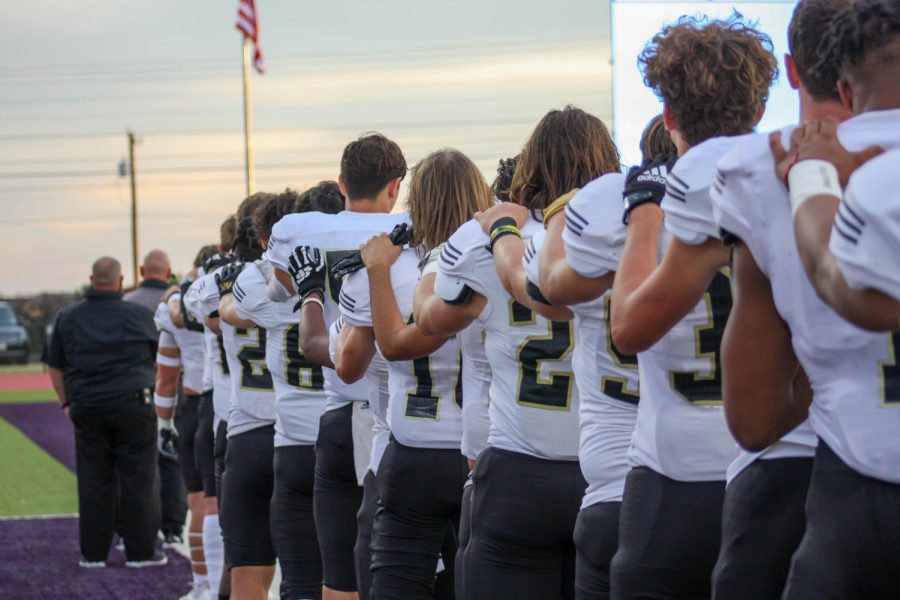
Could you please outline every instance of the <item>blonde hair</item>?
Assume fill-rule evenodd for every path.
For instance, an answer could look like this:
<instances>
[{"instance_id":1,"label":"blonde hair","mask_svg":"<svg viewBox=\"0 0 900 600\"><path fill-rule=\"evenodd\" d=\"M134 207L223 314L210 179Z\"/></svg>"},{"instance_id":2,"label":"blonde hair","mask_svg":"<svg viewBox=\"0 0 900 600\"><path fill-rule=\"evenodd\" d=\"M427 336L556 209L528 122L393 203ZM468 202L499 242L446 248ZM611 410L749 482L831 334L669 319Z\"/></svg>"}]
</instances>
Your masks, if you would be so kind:
<instances>
[{"instance_id":1,"label":"blonde hair","mask_svg":"<svg viewBox=\"0 0 900 600\"><path fill-rule=\"evenodd\" d=\"M413 168L408 194L407 204L413 231L412 247L422 246L424 250L429 250L446 241L456 229L472 218L476 211L485 211L494 204L490 189L481 172L471 160L460 151L450 148L445 148L432 153L417 163Z\"/></svg>"}]
</instances>

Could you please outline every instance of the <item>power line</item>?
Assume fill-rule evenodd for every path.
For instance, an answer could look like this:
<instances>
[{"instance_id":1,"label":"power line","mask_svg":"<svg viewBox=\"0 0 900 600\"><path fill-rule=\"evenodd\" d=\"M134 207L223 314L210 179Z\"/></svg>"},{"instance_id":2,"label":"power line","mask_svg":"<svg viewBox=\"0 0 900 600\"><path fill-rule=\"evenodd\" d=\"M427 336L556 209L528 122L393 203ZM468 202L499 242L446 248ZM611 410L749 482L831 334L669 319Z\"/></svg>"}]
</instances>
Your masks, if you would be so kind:
<instances>
[{"instance_id":1,"label":"power line","mask_svg":"<svg viewBox=\"0 0 900 600\"><path fill-rule=\"evenodd\" d=\"M385 57L402 56L443 56L480 55L486 51L521 51L527 49L577 49L584 46L594 46L602 40L590 38L551 37L538 39L512 40L461 45L400 46L353 50L341 52L329 51L313 51L280 55L267 61L270 68L282 65L323 63L327 64L344 63L355 59L367 62L381 62ZM193 59L188 63L181 59L123 62L97 62L37 65L11 65L5 68L4 79L24 76L43 75L42 71L51 75L78 77L95 74L128 74L136 70L165 73L178 72L200 72L212 70L233 70L238 63L237 59L230 57L201 57Z\"/></svg>"},{"instance_id":2,"label":"power line","mask_svg":"<svg viewBox=\"0 0 900 600\"><path fill-rule=\"evenodd\" d=\"M5 219L0 219L0 226L13 226L32 223L48 224L59 223L66 223L74 221L82 221L103 222L129 218L131 213L108 213L104 214L80 214L64 216L46 217L29 217ZM202 220L220 217L228 212L226 210L221 212L198 213L154 212L140 213L140 218L157 219Z\"/></svg>"},{"instance_id":3,"label":"power line","mask_svg":"<svg viewBox=\"0 0 900 600\"><path fill-rule=\"evenodd\" d=\"M361 132L381 129L385 130L435 128L514 125L533 122L529 120L520 118L518 119L487 119L432 121L410 121L389 123L323 124L299 126L285 126L262 128L257 128L255 133L283 133L305 131L346 131ZM122 136L124 132L60 132L58 133L21 133L0 135L0 141L58 140L63 139L102 139ZM191 136L238 135L242 131L238 129L201 129L197 130L142 131L141 137L158 137L169 136L174 137Z\"/></svg>"}]
</instances>

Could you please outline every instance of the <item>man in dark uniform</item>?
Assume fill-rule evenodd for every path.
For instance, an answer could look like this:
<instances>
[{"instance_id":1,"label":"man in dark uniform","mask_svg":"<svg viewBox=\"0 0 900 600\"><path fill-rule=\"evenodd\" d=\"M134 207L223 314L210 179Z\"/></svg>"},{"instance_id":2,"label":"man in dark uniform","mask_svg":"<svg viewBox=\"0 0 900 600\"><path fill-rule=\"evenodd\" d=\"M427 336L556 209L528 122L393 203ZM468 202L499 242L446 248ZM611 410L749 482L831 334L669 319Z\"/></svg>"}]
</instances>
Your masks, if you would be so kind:
<instances>
[{"instance_id":1,"label":"man in dark uniform","mask_svg":"<svg viewBox=\"0 0 900 600\"><path fill-rule=\"evenodd\" d=\"M138 567L166 564L165 554L155 552L154 544L160 521L160 510L157 472L156 419L152 400L158 335L151 314L145 308L122 301L122 280L120 263L112 257L101 257L92 265L91 286L85 293L85 299L63 310L58 316L50 343L48 361L50 377L62 407L74 423L75 433L80 525L81 567L103 567L109 551L119 510L121 532L125 541L127 566Z\"/></svg>"},{"instance_id":2,"label":"man in dark uniform","mask_svg":"<svg viewBox=\"0 0 900 600\"><path fill-rule=\"evenodd\" d=\"M182 533L187 513L187 492L177 457L159 452L158 457L161 509L161 521L160 530L163 536L164 548L175 546L183 542ZM145 307L154 315L163 296L170 285L169 281L172 273L169 257L164 251L156 249L149 252L144 258L140 269L141 281L138 287L126 293L123 298L127 302L138 304Z\"/></svg>"}]
</instances>

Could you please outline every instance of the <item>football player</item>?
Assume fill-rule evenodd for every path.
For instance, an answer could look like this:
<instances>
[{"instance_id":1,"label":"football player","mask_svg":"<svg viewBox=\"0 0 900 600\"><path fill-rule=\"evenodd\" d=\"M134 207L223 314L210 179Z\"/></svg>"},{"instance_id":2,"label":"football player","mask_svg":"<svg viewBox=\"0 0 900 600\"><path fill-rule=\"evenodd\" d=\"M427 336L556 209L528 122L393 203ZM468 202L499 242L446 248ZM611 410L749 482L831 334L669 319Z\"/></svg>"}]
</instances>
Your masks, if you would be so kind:
<instances>
[{"instance_id":1,"label":"football player","mask_svg":"<svg viewBox=\"0 0 900 600\"><path fill-rule=\"evenodd\" d=\"M174 287L165 294L155 314L155 321L160 333L159 355L157 363L156 406L159 425L159 452L171 455L176 454L182 470L190 513L188 540L192 571L192 589L185 599L201 598L209 592L203 544L203 524L205 517L202 479L195 458L195 442L199 420L199 405L203 397L211 395L212 387L211 372L207 378L205 343L202 332L175 326L170 317L170 304L180 304L180 287ZM196 275L196 270L214 250L214 246L204 248L194 261L194 267L182 285L188 285ZM182 397L175 401L175 393L178 388L179 377L182 377ZM211 248L207 255L202 253Z\"/></svg>"},{"instance_id":2,"label":"football player","mask_svg":"<svg viewBox=\"0 0 900 600\"><path fill-rule=\"evenodd\" d=\"M275 412L274 386L265 361L265 329L256 327L250 328L236 327L219 318L219 307L223 296L231 293L233 283L247 262L260 258L262 250L252 230L252 215L259 208L272 200L272 194L257 193L244 200L237 211L238 231L234 247L235 261L217 269L195 283L197 302L210 327L221 330L225 356L231 380L231 402L228 413L225 448L219 501L220 519L225 545L225 563L230 572L232 593L248 598L265 598L274 573L275 557L269 526L269 506L273 485L272 465Z\"/></svg>"},{"instance_id":3,"label":"football player","mask_svg":"<svg viewBox=\"0 0 900 600\"><path fill-rule=\"evenodd\" d=\"M890 212L895 204L884 198L885 188L880 187L896 166L896 156L879 158L862 167L863 173L853 177L853 185L846 185L851 173L878 150L851 152L843 148L834 133L835 123L809 126L799 142L801 147L790 153L773 143L773 150L783 165L780 172L785 173L792 162L805 159L820 160L827 164L810 162L795 171L791 168L792 197L798 200L795 222L797 242L804 266L819 296L842 316L861 327L880 331L900 329L900 276L893 260L884 265L872 258L897 256L900 238L896 233L897 216ZM842 31L840 37L829 38L822 49L824 62L838 60L841 71L838 89L845 107L860 119L874 119L876 114L888 114L897 107L894 79L883 75L890 73L896 58L891 45L879 52L873 51L877 39L893 41L896 34L890 13L892 5L866 8L871 14L884 13L885 19L869 16L865 26L880 30L870 38L859 33L854 37ZM804 190L803 174L818 168L830 169L829 164L837 170L840 184L848 188L843 195L840 187ZM844 29L857 26L845 14ZM816 192L816 202L805 202ZM870 103L874 94L878 104ZM867 118L860 115L872 112Z\"/></svg>"},{"instance_id":4,"label":"football player","mask_svg":"<svg viewBox=\"0 0 900 600\"><path fill-rule=\"evenodd\" d=\"M432 296L425 285L415 304L415 323L428 335L452 335L477 321L486 331L485 349L491 367L489 447L478 458L473 475L472 518L471 533L464 560L466 598L573 598L574 552L572 537L577 513L586 485L577 463L578 429L578 393L571 367L574 328L568 320L553 321L517 301L508 293L489 249L507 236L532 237L541 227L542 211L557 197L607 171L603 150L608 134L600 120L572 106L549 112L538 124L524 148L514 176L510 199L528 210L521 229L511 217L500 218L487 236L476 219L465 224L452 235L441 252ZM511 287L525 284L511 280Z\"/></svg>"},{"instance_id":5,"label":"football player","mask_svg":"<svg viewBox=\"0 0 900 600\"><path fill-rule=\"evenodd\" d=\"M766 410L728 416L735 430L753 431L759 446L788 427L798 408L784 389L790 377L775 377L795 353L809 378L813 393L808 419L819 438L806 503L806 530L791 565L784 598L892 598L900 584L895 556L900 545L900 479L897 468L900 458L897 431L900 426L900 371L897 367L897 335L864 331L843 320L816 296L795 249L801 237L802 211L833 202L821 193L827 186L841 187L841 173L821 171L816 180L791 177L797 223L792 223L791 204L780 178L797 156L798 147L785 153L788 129L770 139L780 169L776 175L766 136L755 136L732 150L717 165L724 179L722 192L713 196L718 224L736 243L734 255L738 302L749 307L736 306L746 318L729 324L725 344L729 363L742 365L728 372L727 391L733 397L759 387L759 380L772 381L771 398L757 392L752 398L765 401ZM898 70L900 14L896 1L859 0L834 16L809 76L828 73L839 82L843 104L856 115L839 126L837 134L842 145L854 153L857 162L876 153L871 147L897 148L899 143L900 104L895 81L883 75ZM856 172L844 202L858 215L857 198L850 193L855 182L878 157ZM830 127L817 122L790 134L799 144L809 132ZM859 233L837 218L833 235ZM875 185L883 203L884 180L859 180L862 185ZM867 257L865 265L882 264L887 274L894 264Z\"/></svg>"},{"instance_id":6,"label":"football player","mask_svg":"<svg viewBox=\"0 0 900 600\"><path fill-rule=\"evenodd\" d=\"M282 571L281 596L292 598L318 598L321 594L321 563L312 506L312 494L315 465L314 446L318 431L318 423L325 407L324 379L321 367L306 360L299 348L297 319L291 304L271 301L267 294L268 279L273 277L269 262L258 260L245 267L235 281L231 294L222 297L219 310L221 318L232 325L249 329L256 327L266 330L265 360L275 388L274 489L271 494L270 524L274 546ZM267 246L272 226L285 215L316 211L333 214L343 209L343 198L334 182L324 182L300 195L288 190L256 210L253 215L254 231L264 250Z\"/></svg>"},{"instance_id":7,"label":"football player","mask_svg":"<svg viewBox=\"0 0 900 600\"><path fill-rule=\"evenodd\" d=\"M398 145L380 134L368 134L349 144L344 150L338 184L346 199L345 210L335 215L316 213L286 216L273 227L266 256L274 268L275 277L268 287L272 300L295 302L298 294L300 305L299 342L307 360L323 367L328 404L320 422L316 450L316 477L314 491L314 508L322 561L325 600L352 600L358 597L354 552L357 536L356 518L362 499L360 484L368 468L373 450L372 412L366 403L369 393L365 383L348 386L335 373L329 351L329 329L338 317L338 299L342 280L333 274L333 264L350 253L357 252L360 244L374 235L391 230L405 219L405 215L389 214L396 201L401 181L406 173L406 162ZM315 257L293 253L300 244L317 248L323 251L322 263ZM292 260L301 285L297 285L289 270ZM387 423L380 423L379 428L386 433Z\"/></svg>"},{"instance_id":8,"label":"football player","mask_svg":"<svg viewBox=\"0 0 900 600\"><path fill-rule=\"evenodd\" d=\"M348 277L341 292L341 308L344 325L337 345L336 364L341 377L360 378L377 345L388 362L390 389L388 416L392 437L382 459L376 480L380 508L375 517L372 542L373 597L433 598L436 566L441 553L449 573L455 558L455 543L442 551L447 527L458 530L462 490L469 467L460 451L462 433L463 379L460 345L455 337L426 337L409 319L419 278L419 260L440 247L459 226L493 203L489 188L474 163L459 151L444 149L430 155L414 166L407 202L413 234L407 250L395 245L387 235L376 236L362 246L361 253L366 269ZM425 260L421 278L433 284L436 262ZM481 341L481 329L471 327L458 335L474 337L473 344Z\"/></svg>"},{"instance_id":9,"label":"football player","mask_svg":"<svg viewBox=\"0 0 900 600\"><path fill-rule=\"evenodd\" d=\"M577 597L587 599L609 598L609 565L618 545L619 510L628 468L627 453L635 424L639 394L637 359L618 352L612 342L609 330L609 291L625 238L625 227L621 219L621 200L624 178L619 172L602 175L573 195L568 193L545 211L546 236L542 232L533 238L525 254L529 292L545 302L572 306L577 334L572 366L581 393L579 461L588 486L577 518L574 536L577 552L575 585ZM649 122L641 138L641 150L645 159L674 154L675 149L659 115Z\"/></svg>"},{"instance_id":10,"label":"football player","mask_svg":"<svg viewBox=\"0 0 900 600\"><path fill-rule=\"evenodd\" d=\"M685 17L661 30L647 45L638 59L646 82L664 102L663 119L680 156L673 170L674 157L658 157L629 172L625 185L627 236L613 284L610 309L613 342L620 352L639 355L640 403L629 458L632 468L627 477L622 501L618 549L611 563L612 597L709 598L712 571L719 551L726 470L738 453L723 415L719 345L732 300L727 270L730 252L716 236L708 193L715 179L715 160L735 143L737 135L751 132L761 117L777 67L770 39L735 16L725 20ZM710 227L698 233L690 225L709 214Z\"/></svg>"},{"instance_id":11,"label":"football player","mask_svg":"<svg viewBox=\"0 0 900 600\"><path fill-rule=\"evenodd\" d=\"M186 286L182 286L180 303L169 302L169 313L173 324L190 329L203 331L206 349L206 370L212 382L212 396L201 396L199 407L197 438L195 445L197 465L203 482L204 497L203 541L210 593L231 591L227 571L223 578L224 558L224 546L218 514L218 502L221 468L217 466L216 451L217 430L222 423L220 437L224 443L227 413L231 395L231 386L220 334L204 322L204 316L196 300L197 283L209 272L219 268L230 252L236 235L235 218L232 214L220 226L220 242L216 253L209 257L198 270L198 278ZM220 462L224 461L224 448L221 454Z\"/></svg>"}]
</instances>

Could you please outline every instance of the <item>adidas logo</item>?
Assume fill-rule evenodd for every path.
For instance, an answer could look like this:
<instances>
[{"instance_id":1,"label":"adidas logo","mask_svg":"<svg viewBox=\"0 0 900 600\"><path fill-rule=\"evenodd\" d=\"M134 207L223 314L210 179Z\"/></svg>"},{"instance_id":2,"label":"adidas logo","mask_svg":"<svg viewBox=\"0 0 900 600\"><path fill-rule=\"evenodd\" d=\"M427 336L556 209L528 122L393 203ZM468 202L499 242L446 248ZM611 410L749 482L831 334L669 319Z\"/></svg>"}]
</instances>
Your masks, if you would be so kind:
<instances>
[{"instance_id":1,"label":"adidas logo","mask_svg":"<svg viewBox=\"0 0 900 600\"><path fill-rule=\"evenodd\" d=\"M665 167L655 167L649 171L640 174L637 178L636 182L647 183L654 183L662 185L666 184L667 174Z\"/></svg>"}]
</instances>

